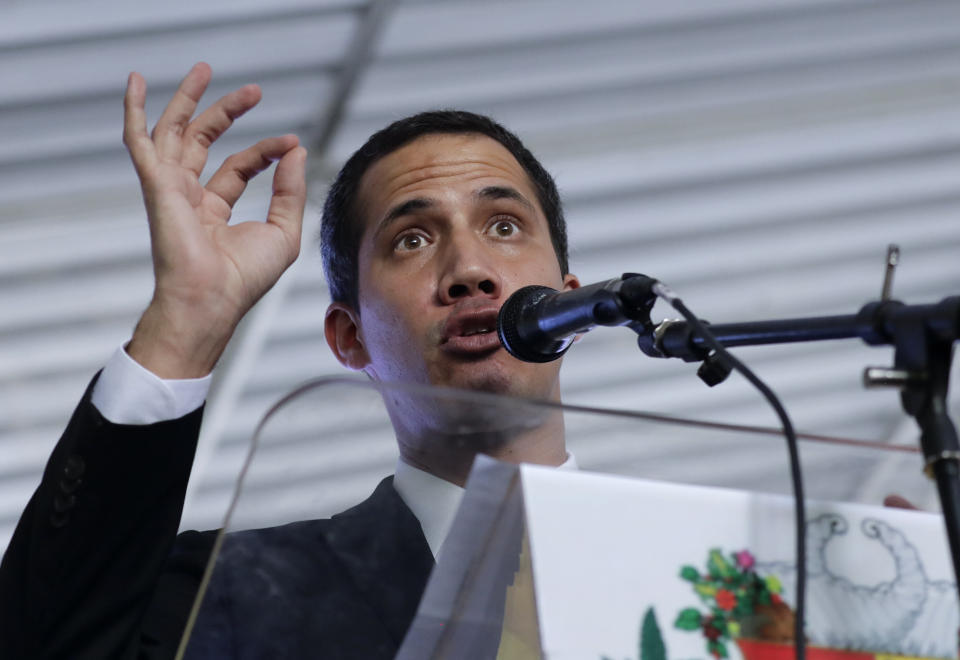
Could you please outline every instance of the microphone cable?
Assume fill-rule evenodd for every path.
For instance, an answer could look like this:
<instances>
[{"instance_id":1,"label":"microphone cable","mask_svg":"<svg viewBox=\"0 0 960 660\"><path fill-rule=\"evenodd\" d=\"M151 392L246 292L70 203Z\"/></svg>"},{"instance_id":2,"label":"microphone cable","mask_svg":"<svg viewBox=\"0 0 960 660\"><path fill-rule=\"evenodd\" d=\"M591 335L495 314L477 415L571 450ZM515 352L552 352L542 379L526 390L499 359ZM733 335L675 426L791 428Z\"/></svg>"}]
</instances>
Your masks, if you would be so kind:
<instances>
[{"instance_id":1,"label":"microphone cable","mask_svg":"<svg viewBox=\"0 0 960 660\"><path fill-rule=\"evenodd\" d=\"M781 422L783 433L786 438L789 458L789 465L795 505L797 578L796 593L796 610L794 626L796 660L805 660L806 642L804 631L806 604L806 576L807 572L806 531L806 519L802 478L797 438L791 421L784 407L772 390L742 362L731 354L713 335L699 318L689 310L680 298L668 286L657 280L651 288L654 293L678 311L719 357L743 376L760 391L775 411Z\"/></svg>"}]
</instances>

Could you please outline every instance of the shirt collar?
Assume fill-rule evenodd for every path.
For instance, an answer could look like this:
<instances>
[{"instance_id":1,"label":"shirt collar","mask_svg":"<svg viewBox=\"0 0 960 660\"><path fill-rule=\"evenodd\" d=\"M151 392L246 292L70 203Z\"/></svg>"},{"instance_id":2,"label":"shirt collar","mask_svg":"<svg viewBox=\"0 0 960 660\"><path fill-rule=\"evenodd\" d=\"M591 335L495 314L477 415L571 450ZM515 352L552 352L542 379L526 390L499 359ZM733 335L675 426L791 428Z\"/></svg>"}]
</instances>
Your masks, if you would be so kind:
<instances>
[{"instance_id":1,"label":"shirt collar","mask_svg":"<svg viewBox=\"0 0 960 660\"><path fill-rule=\"evenodd\" d=\"M412 466L398 458L393 484L395 489L420 523L422 530L433 555L436 560L451 527L464 492L463 488L427 472ZM579 469L575 457L568 452L566 461L558 467L562 469Z\"/></svg>"}]
</instances>

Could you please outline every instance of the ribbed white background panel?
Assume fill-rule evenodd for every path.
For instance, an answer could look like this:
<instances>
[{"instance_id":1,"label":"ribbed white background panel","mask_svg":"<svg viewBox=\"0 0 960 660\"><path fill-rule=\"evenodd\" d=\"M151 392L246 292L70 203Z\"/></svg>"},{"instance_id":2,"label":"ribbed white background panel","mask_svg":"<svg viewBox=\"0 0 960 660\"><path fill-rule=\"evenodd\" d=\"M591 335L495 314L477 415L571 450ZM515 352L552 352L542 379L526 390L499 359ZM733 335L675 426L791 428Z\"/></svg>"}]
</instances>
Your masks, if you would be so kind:
<instances>
[{"instance_id":1,"label":"ribbed white background panel","mask_svg":"<svg viewBox=\"0 0 960 660\"><path fill-rule=\"evenodd\" d=\"M216 375L183 526L218 526L249 434L268 405L300 381L341 370L326 350L321 328L327 295L313 238L328 175L373 131L408 113L442 106L487 112L517 132L555 175L565 197L574 271L584 284L637 270L667 281L697 313L714 322L852 313L879 295L886 245L897 242L903 251L894 294L908 303L932 302L960 292L960 9L956 2L705 0L679 3L563 0L397 2L370 44L369 61L350 59L372 11L361 0L310 0L132 3L98 0L0 3L0 548L4 545L88 379L128 335L152 292L149 246L137 183L120 142L122 90L129 70L144 72L149 86L148 114L154 119L191 63L205 59L215 70L210 100L248 81L263 86L264 102L235 126L210 157L212 163L264 136L293 132L314 143L336 119L326 153L314 149L307 235L302 258L245 322ZM914 424L901 413L895 391L864 391L858 382L864 365L891 363L893 353L848 341L739 351L782 397L798 428L903 444L916 441ZM591 332L567 357L563 375L567 401L773 425L767 406L738 377L709 390L685 363L644 358L627 329ZM641 442L606 436L576 448L582 466L629 472L637 465L662 465L661 478L688 478L702 471L727 471L730 484L776 490L788 480L784 454L754 453L741 443L700 451L655 452ZM309 442L309 431L290 428L290 453L329 468L321 483L303 483L320 516L362 498L396 460L388 442L358 434L355 444ZM844 484L844 496L878 502L899 462L865 467L845 462L814 461L815 478ZM263 216L269 174L237 208L236 218ZM286 492L278 507L297 492L279 482L260 497ZM912 494L924 506L935 506L932 489ZM360 73L354 86L343 84L351 70Z\"/></svg>"}]
</instances>

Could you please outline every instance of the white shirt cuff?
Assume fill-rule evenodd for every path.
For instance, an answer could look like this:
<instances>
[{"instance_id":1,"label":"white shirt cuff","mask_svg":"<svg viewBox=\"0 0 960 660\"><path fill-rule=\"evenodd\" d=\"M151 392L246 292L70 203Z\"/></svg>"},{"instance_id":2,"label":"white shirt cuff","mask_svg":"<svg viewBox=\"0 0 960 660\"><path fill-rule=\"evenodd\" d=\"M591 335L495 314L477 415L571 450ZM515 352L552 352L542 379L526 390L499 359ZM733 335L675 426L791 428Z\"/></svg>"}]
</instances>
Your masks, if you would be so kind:
<instances>
[{"instance_id":1,"label":"white shirt cuff","mask_svg":"<svg viewBox=\"0 0 960 660\"><path fill-rule=\"evenodd\" d=\"M105 366L91 394L91 401L103 417L116 424L143 425L175 419L195 410L203 404L209 389L212 375L193 379L161 379L132 359L121 346L112 356Z\"/></svg>"}]
</instances>

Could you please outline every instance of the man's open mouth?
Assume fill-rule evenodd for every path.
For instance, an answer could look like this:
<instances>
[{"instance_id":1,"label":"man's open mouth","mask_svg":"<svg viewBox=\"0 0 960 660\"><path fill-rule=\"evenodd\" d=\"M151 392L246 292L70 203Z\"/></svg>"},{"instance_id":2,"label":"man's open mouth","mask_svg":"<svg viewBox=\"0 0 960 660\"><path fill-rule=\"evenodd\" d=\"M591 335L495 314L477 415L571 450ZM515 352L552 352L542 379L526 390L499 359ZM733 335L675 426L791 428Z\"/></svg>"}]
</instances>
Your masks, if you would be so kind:
<instances>
[{"instance_id":1,"label":"man's open mouth","mask_svg":"<svg viewBox=\"0 0 960 660\"><path fill-rule=\"evenodd\" d=\"M479 309L467 309L454 314L448 320L445 326L441 346L445 351L464 354L478 354L487 352L501 347L497 333L497 319L498 309L489 306Z\"/></svg>"}]
</instances>

